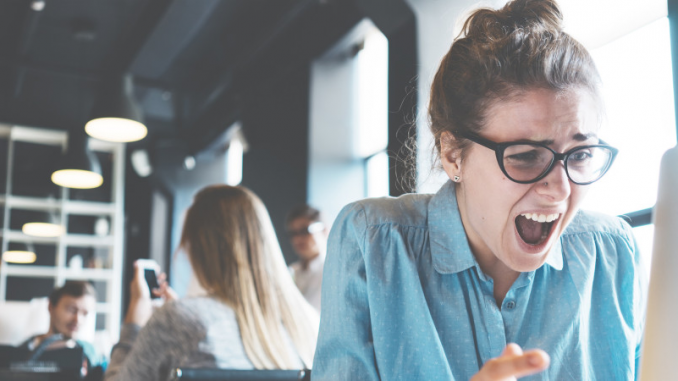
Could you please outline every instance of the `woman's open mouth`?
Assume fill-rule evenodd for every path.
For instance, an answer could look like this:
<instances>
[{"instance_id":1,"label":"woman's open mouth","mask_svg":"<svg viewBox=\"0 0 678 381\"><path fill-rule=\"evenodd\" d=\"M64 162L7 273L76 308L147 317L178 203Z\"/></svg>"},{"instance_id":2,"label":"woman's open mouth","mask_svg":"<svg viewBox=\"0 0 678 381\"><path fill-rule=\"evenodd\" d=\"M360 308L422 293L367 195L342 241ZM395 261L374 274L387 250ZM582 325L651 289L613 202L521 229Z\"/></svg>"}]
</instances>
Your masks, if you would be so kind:
<instances>
[{"instance_id":1,"label":"woman's open mouth","mask_svg":"<svg viewBox=\"0 0 678 381\"><path fill-rule=\"evenodd\" d=\"M516 217L515 222L518 233L520 237L527 245L538 246L547 241L552 231L556 221L560 218L560 214L549 214L527 213Z\"/></svg>"}]
</instances>

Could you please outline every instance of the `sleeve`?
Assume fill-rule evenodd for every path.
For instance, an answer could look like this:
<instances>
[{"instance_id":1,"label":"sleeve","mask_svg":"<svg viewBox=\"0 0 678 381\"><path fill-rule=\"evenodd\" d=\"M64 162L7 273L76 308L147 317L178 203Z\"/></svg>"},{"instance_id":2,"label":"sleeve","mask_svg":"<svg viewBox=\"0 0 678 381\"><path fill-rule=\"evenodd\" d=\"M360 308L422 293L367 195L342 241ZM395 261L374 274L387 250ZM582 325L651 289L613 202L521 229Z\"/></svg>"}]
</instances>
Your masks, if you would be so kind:
<instances>
[{"instance_id":1,"label":"sleeve","mask_svg":"<svg viewBox=\"0 0 678 381\"><path fill-rule=\"evenodd\" d=\"M150 320L143 329L136 325L130 324L124 324L121 333L120 342L114 346L111 355L111 360L104 377L104 381L127 380L167 380L172 369L178 365L177 361L193 349L197 349L199 341L204 337L204 328L201 333L202 325L188 319L180 312L175 303L170 303L154 313Z\"/></svg>"},{"instance_id":2,"label":"sleeve","mask_svg":"<svg viewBox=\"0 0 678 381\"><path fill-rule=\"evenodd\" d=\"M313 367L313 381L332 380L379 380L372 336L364 254L364 244L366 232L365 210L359 204L355 203L345 207L337 219L330 234L322 287L322 305L320 329Z\"/></svg>"}]
</instances>

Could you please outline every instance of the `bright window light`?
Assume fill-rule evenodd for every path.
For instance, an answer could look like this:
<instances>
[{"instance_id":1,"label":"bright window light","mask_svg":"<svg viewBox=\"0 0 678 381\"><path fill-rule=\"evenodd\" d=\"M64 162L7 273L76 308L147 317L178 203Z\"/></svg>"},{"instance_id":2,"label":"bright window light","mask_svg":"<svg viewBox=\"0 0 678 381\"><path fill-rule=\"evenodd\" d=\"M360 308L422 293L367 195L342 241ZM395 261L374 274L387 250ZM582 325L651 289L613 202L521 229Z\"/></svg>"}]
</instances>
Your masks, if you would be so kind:
<instances>
[{"instance_id":1,"label":"bright window light","mask_svg":"<svg viewBox=\"0 0 678 381\"><path fill-rule=\"evenodd\" d=\"M236 136L230 143L226 156L226 163L227 167L226 174L226 184L234 186L240 184L242 180L243 160L243 146L240 140Z\"/></svg>"},{"instance_id":2,"label":"bright window light","mask_svg":"<svg viewBox=\"0 0 678 381\"><path fill-rule=\"evenodd\" d=\"M633 231L640 250L643 269L648 279L650 275L651 263L653 246L654 230L654 225L653 224L649 225L646 225L634 228Z\"/></svg>"},{"instance_id":3,"label":"bright window light","mask_svg":"<svg viewBox=\"0 0 678 381\"><path fill-rule=\"evenodd\" d=\"M356 57L357 73L356 77L357 95L357 119L358 130L356 146L358 157L367 157L385 149L388 142L388 40L378 29L374 28L367 33L363 48Z\"/></svg>"},{"instance_id":4,"label":"bright window light","mask_svg":"<svg viewBox=\"0 0 678 381\"><path fill-rule=\"evenodd\" d=\"M603 139L620 150L618 157L607 175L592 187L582 208L618 215L653 207L656 200L661 157L666 150L676 145L676 132L668 18L663 18L592 51L593 56L603 81L603 95L606 106L606 121L600 134Z\"/></svg>"},{"instance_id":5,"label":"bright window light","mask_svg":"<svg viewBox=\"0 0 678 381\"><path fill-rule=\"evenodd\" d=\"M366 197L381 197L389 195L389 162L387 153L385 151L376 154L366 160L366 168L365 172L366 180Z\"/></svg>"}]
</instances>

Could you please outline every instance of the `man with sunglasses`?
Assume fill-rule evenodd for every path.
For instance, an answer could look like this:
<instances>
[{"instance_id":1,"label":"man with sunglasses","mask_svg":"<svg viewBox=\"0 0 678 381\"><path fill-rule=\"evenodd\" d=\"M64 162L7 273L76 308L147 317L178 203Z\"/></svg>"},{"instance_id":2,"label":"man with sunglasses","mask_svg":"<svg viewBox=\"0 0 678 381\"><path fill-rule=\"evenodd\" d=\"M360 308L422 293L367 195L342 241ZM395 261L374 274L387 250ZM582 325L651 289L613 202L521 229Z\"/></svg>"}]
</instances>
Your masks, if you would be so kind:
<instances>
[{"instance_id":1,"label":"man with sunglasses","mask_svg":"<svg viewBox=\"0 0 678 381\"><path fill-rule=\"evenodd\" d=\"M322 278L327 241L327 230L321 218L321 214L319 210L308 205L300 205L291 210L287 215L286 222L287 232L294 250L300 259L289 266L290 271L297 286L308 302L319 312L320 310Z\"/></svg>"}]
</instances>

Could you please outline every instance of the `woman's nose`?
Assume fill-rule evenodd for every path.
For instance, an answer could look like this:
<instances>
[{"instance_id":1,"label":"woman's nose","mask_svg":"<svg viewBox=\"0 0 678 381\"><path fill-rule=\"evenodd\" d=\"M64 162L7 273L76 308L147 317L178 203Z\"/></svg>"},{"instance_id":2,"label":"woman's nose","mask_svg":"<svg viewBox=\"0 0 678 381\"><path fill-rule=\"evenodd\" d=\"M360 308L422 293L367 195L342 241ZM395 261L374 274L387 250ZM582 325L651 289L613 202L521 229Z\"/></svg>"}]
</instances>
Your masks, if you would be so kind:
<instances>
[{"instance_id":1,"label":"woman's nose","mask_svg":"<svg viewBox=\"0 0 678 381\"><path fill-rule=\"evenodd\" d=\"M540 180L537 184L537 191L539 194L549 198L549 201L554 201L556 202L563 201L568 198L571 192L571 184L568 177L563 162L557 162L547 176Z\"/></svg>"}]
</instances>

